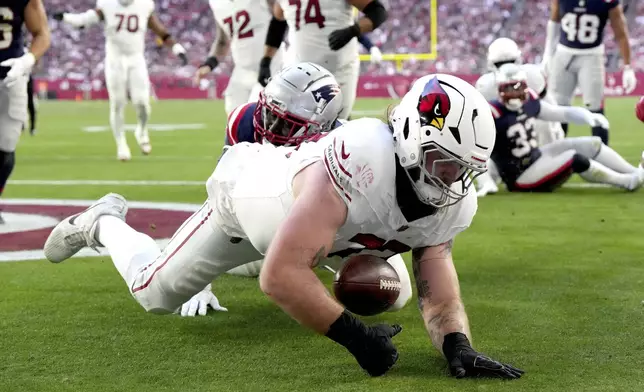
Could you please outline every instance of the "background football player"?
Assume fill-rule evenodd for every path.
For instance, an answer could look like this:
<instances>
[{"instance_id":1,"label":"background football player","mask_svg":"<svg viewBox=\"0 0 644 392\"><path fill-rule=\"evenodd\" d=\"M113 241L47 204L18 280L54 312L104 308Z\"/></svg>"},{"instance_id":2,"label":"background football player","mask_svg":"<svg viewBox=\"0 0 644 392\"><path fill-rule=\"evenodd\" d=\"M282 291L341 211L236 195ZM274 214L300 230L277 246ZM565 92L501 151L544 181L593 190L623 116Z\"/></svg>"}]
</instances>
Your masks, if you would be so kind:
<instances>
[{"instance_id":1,"label":"background football player","mask_svg":"<svg viewBox=\"0 0 644 392\"><path fill-rule=\"evenodd\" d=\"M172 52L181 59L183 64L187 64L186 50L173 39L154 13L154 0L98 0L96 7L79 14L57 12L53 17L78 28L96 24L103 20L105 32L105 77L110 103L110 122L117 147L117 158L122 161L131 160L131 154L124 132L124 113L128 95L135 107L137 115L137 126L135 130L135 138L143 154L150 154L151 148L147 125L151 111L150 102L150 82L145 55L145 37L148 27L163 41L165 45L172 48Z\"/></svg>"},{"instance_id":2,"label":"background football player","mask_svg":"<svg viewBox=\"0 0 644 392\"><path fill-rule=\"evenodd\" d=\"M274 4L272 19L266 36L264 57L260 60L259 81L264 87L270 77L272 59L282 42L287 26L290 30L289 60L296 62L312 62L323 66L336 76L343 93L343 110L340 118L348 119L355 100L360 66L357 37L364 33L372 31L382 24L387 19L387 11L379 0L306 0L294 2L286 0L280 0ZM353 5L365 15L356 22L353 17Z\"/></svg>"},{"instance_id":3,"label":"background football player","mask_svg":"<svg viewBox=\"0 0 644 392\"><path fill-rule=\"evenodd\" d=\"M298 323L344 346L371 376L384 375L396 362L399 354L391 339L402 330L398 325L365 325L331 297L312 269L326 256L339 252L368 253L386 257L411 249L423 323L434 346L445 356L454 377L478 377L485 376L516 379L524 372L474 351L470 343L470 332L451 252L454 237L469 226L477 209L476 196L469 191L470 175L484 171L495 137L493 119L486 100L469 83L449 75L436 74L419 79L392 114L390 125L369 117L349 123L315 142L304 143L297 147L278 147L256 143L240 143L228 148L207 183L208 201L178 229L163 253L154 240L126 224L127 203L120 195L108 194L85 211L62 221L54 228L45 245L45 254L51 262L62 262L86 246L104 245L135 299L150 313L171 313L219 275L233 267L266 255L259 281L262 291Z\"/></svg>"},{"instance_id":4,"label":"background football player","mask_svg":"<svg viewBox=\"0 0 644 392\"><path fill-rule=\"evenodd\" d=\"M535 91L542 100L554 105L556 101L553 96L548 90L546 80L540 65L532 64L523 64L521 51L515 41L502 37L493 41L488 48L487 57L488 73L483 74L477 81L475 85L487 100L493 100L498 98L498 84L495 76L502 64L517 64L525 72L528 87ZM565 137L560 123L543 121L535 118L533 127L539 145L543 145ZM495 193L499 190L497 185L501 180L495 164L492 160L487 171L477 178L477 193L480 198L490 193Z\"/></svg>"},{"instance_id":5,"label":"background football player","mask_svg":"<svg viewBox=\"0 0 644 392\"><path fill-rule=\"evenodd\" d=\"M497 136L492 157L498 168L501 177L510 191L546 192L553 191L570 178L573 173L577 173L586 181L611 185L632 191L641 187L644 182L644 168L632 166L610 147L602 143L601 139L596 136L566 138L541 146L537 145L533 126L535 117L548 121L571 122L609 129L608 121L601 113L593 113L584 108L578 107L552 105L540 99L536 93L527 87L527 79L524 71L514 64L507 64L502 66L497 76L499 99L490 103L496 127Z\"/></svg>"},{"instance_id":6,"label":"background football player","mask_svg":"<svg viewBox=\"0 0 644 392\"><path fill-rule=\"evenodd\" d=\"M217 66L230 51L234 66L228 85L224 93L225 108L227 116L236 108L250 100L256 100L255 91L259 92L258 83L258 72L257 65L263 56L264 42L272 15L272 8L275 0L244 0L228 1L210 0L210 5L216 21L216 35L207 59L198 69L195 76L196 84ZM271 65L271 73L276 73L282 65L283 49L278 49L275 54L275 60Z\"/></svg>"},{"instance_id":7,"label":"background football player","mask_svg":"<svg viewBox=\"0 0 644 392\"><path fill-rule=\"evenodd\" d=\"M622 84L626 95L634 90L637 82L634 72L630 65L631 57L629 38L624 16L619 0L551 0L550 18L547 24L547 33L542 64L547 73L554 97L559 105L570 105L577 86L580 88L584 105L594 113L604 113L603 103L604 95L605 71L604 66L605 62L603 38L605 25L609 19L623 59ZM608 130L598 126L592 128L592 134L601 138L603 144L608 144ZM563 123L563 129L567 134L567 124Z\"/></svg>"},{"instance_id":8,"label":"background football player","mask_svg":"<svg viewBox=\"0 0 644 392\"><path fill-rule=\"evenodd\" d=\"M37 60L41 58L50 46L50 32L44 7L41 0L22 0L18 1L7 1L0 3L0 25L2 33L0 37L0 99L0 196L15 166L15 150L25 122L28 103L27 84L32 69ZM25 51L23 40L23 24L32 36L29 50ZM0 224L5 222L0 214Z\"/></svg>"}]
</instances>

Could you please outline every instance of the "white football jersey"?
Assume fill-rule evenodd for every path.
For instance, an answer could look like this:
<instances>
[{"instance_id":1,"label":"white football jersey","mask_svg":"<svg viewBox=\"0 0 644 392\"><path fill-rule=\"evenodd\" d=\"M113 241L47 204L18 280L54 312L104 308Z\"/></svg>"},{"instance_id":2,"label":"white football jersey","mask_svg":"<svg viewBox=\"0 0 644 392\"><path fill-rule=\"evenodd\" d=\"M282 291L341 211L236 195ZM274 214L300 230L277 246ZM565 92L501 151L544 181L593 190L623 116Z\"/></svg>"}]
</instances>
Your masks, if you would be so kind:
<instances>
[{"instance_id":1,"label":"white football jersey","mask_svg":"<svg viewBox=\"0 0 644 392\"><path fill-rule=\"evenodd\" d=\"M546 89L547 85L546 80L539 65L535 64L522 64L520 67L525 71L527 78L527 85L541 96L542 92ZM489 72L482 75L477 81L475 85L476 89L484 96L486 100L493 100L498 98L498 90L495 78L494 72Z\"/></svg>"},{"instance_id":2,"label":"white football jersey","mask_svg":"<svg viewBox=\"0 0 644 392\"><path fill-rule=\"evenodd\" d=\"M299 147L276 147L269 144L241 143L230 147L222 158L207 184L209 201L215 212L214 220L229 235L249 239L261 253L265 252L279 226L293 202L291 184L295 175L310 164L322 161L338 193L347 205L348 215L345 223L339 230L330 254L345 257L351 254L366 252L383 257L387 257L415 248L437 245L448 241L469 226L477 209L477 197L472 192L455 205L441 209L434 214L407 220L403 211L419 211L431 208L425 205L421 206L405 173L397 172L392 134L387 125L376 119L363 118L349 122L315 142L305 142ZM405 195L416 203L400 205Z\"/></svg>"},{"instance_id":3,"label":"white football jersey","mask_svg":"<svg viewBox=\"0 0 644 392\"><path fill-rule=\"evenodd\" d=\"M333 51L329 48L328 37L333 31L351 26L355 23L353 15L353 7L345 0L278 0L289 27L290 51L294 62L312 62L323 66L333 73L341 67L357 60L358 54L358 43L356 38L352 39L347 45L337 51Z\"/></svg>"},{"instance_id":4,"label":"white football jersey","mask_svg":"<svg viewBox=\"0 0 644 392\"><path fill-rule=\"evenodd\" d=\"M145 45L145 37L149 19L154 10L154 4L153 0L134 0L132 4L125 6L120 3L119 0L98 0L96 7L103 13L106 42L106 56L123 56L144 55Z\"/></svg>"},{"instance_id":5,"label":"white football jersey","mask_svg":"<svg viewBox=\"0 0 644 392\"><path fill-rule=\"evenodd\" d=\"M269 24L272 17L272 12L266 0L208 0L217 23L224 31L230 42L231 53L235 66L257 71L264 52L264 46Z\"/></svg>"}]
</instances>

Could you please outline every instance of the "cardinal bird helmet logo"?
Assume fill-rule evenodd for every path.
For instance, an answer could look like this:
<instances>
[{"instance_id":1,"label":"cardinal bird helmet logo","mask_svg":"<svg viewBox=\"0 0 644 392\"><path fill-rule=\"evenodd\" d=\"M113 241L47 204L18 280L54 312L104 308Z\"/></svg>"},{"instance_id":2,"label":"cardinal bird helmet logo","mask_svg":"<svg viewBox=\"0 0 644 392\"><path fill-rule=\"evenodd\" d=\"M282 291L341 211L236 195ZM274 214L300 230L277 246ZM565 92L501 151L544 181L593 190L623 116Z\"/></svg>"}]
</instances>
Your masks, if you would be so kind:
<instances>
[{"instance_id":1,"label":"cardinal bird helmet logo","mask_svg":"<svg viewBox=\"0 0 644 392\"><path fill-rule=\"evenodd\" d=\"M422 125L430 125L435 127L441 131L443 128L445 119L449 112L450 108L450 100L448 95L444 89L442 88L438 79L435 77L425 85L419 101L418 108Z\"/></svg>"}]
</instances>

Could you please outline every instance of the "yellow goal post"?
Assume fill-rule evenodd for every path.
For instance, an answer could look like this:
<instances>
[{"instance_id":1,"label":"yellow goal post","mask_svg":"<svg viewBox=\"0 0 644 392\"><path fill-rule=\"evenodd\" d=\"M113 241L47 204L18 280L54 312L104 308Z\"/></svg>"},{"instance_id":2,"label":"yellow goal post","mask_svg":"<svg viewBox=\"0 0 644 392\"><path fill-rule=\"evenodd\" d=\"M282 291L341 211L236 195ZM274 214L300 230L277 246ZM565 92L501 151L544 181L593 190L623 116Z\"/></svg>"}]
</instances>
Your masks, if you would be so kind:
<instances>
[{"instance_id":1,"label":"yellow goal post","mask_svg":"<svg viewBox=\"0 0 644 392\"><path fill-rule=\"evenodd\" d=\"M419 60L423 61L434 60L437 58L437 12L438 14L437 4L438 0L429 0L430 4L430 45L429 52L423 53L383 53L383 61L395 61L397 70L401 70L404 61L415 60ZM371 57L370 54L360 54L360 61L370 61Z\"/></svg>"}]
</instances>

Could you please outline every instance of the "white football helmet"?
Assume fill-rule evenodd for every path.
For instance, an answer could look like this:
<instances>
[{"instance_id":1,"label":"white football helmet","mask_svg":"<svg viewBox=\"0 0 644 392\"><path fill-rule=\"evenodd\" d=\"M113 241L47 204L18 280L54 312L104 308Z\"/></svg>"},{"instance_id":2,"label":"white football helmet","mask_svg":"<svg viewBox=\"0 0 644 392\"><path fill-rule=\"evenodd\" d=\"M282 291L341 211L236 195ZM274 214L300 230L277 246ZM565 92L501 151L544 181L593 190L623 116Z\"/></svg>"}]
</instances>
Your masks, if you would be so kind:
<instances>
[{"instance_id":1,"label":"white football helmet","mask_svg":"<svg viewBox=\"0 0 644 392\"><path fill-rule=\"evenodd\" d=\"M333 129L342 108L343 97L339 86L335 78L328 70L314 63L304 62L285 68L274 76L260 93L254 116L255 130L259 140L278 145L296 145L309 138L321 132L327 132Z\"/></svg>"},{"instance_id":2,"label":"white football helmet","mask_svg":"<svg viewBox=\"0 0 644 392\"><path fill-rule=\"evenodd\" d=\"M508 38L503 37L495 40L489 45L487 56L488 69L492 71L497 71L502 64L509 63L522 64L522 53L515 41Z\"/></svg>"},{"instance_id":3,"label":"white football helmet","mask_svg":"<svg viewBox=\"0 0 644 392\"><path fill-rule=\"evenodd\" d=\"M503 64L495 74L495 79L497 83L498 92L500 101L510 110L517 111L522 108L528 97L529 92L527 82L527 76L523 68L515 64Z\"/></svg>"},{"instance_id":4,"label":"white football helmet","mask_svg":"<svg viewBox=\"0 0 644 392\"><path fill-rule=\"evenodd\" d=\"M487 163L494 146L496 134L495 124L488 102L472 85L455 76L443 74L432 74L418 79L396 108L392 112L389 119L393 132L395 151L401 166L406 170L420 201L438 208L448 206L456 203L465 197L475 177L487 170Z\"/></svg>"}]
</instances>

